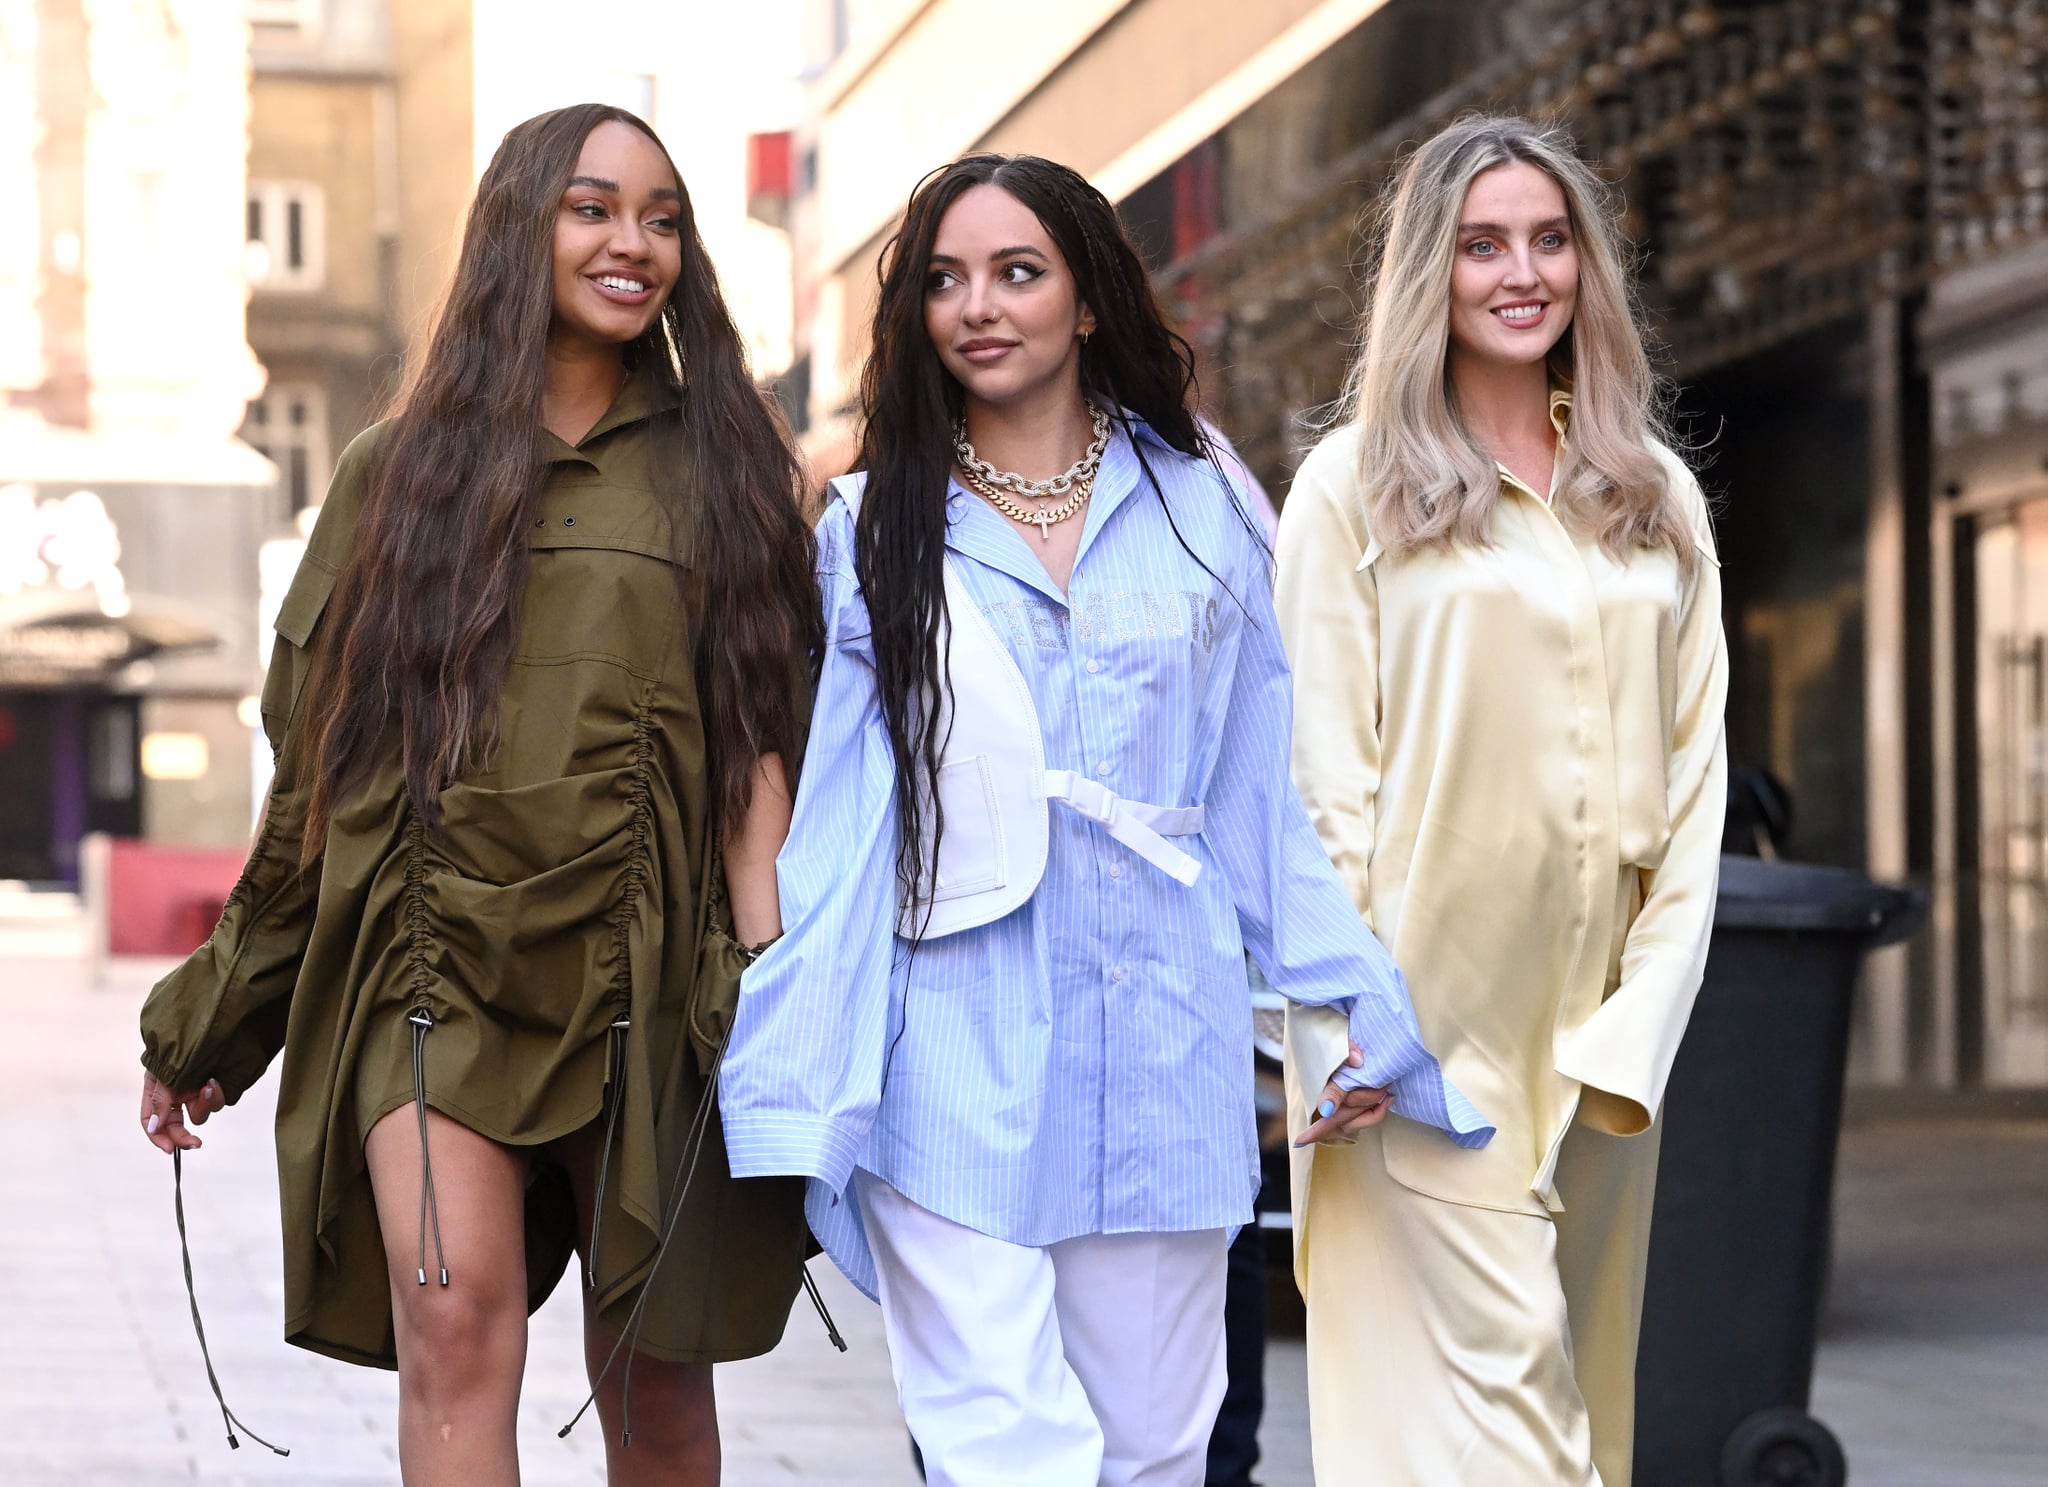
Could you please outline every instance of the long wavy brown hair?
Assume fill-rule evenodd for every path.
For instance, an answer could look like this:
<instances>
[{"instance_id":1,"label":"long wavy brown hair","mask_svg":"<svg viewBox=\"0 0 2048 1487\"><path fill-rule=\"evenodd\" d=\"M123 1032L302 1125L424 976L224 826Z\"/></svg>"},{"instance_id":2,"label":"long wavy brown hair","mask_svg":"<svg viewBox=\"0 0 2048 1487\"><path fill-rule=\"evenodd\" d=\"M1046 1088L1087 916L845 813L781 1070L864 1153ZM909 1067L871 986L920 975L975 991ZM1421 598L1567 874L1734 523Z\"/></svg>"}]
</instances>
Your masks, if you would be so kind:
<instances>
[{"instance_id":1,"label":"long wavy brown hair","mask_svg":"<svg viewBox=\"0 0 2048 1487\"><path fill-rule=\"evenodd\" d=\"M610 120L637 128L667 154L649 125L621 108L586 103L543 114L510 131L484 173L467 221L458 264L425 352L413 366L380 442L355 543L330 606L342 627L310 678L305 716L316 720L306 857L318 855L335 808L389 752L393 728L410 806L431 831L440 829L439 791L489 758L530 566L525 536L544 474L540 446L545 348L552 319L552 258L555 217L588 134ZM713 793L721 817L733 827L748 803L756 760L777 752L793 767L804 724L795 683L823 643L810 532L800 514L801 466L781 420L749 377L744 351L698 231L679 171L680 277L650 330L624 349L629 374L650 377L676 406L653 419L655 484L676 545L680 580L702 595L695 661Z\"/></svg>"}]
</instances>

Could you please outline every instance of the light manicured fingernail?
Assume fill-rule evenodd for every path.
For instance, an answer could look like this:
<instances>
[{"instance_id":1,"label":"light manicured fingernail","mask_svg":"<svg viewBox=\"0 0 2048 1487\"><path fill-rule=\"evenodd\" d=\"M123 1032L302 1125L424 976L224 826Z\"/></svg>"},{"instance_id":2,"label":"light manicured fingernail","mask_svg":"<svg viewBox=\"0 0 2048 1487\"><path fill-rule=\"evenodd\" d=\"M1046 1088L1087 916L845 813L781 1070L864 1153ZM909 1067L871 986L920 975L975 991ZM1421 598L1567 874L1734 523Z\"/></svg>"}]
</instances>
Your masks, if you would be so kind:
<instances>
[{"instance_id":1,"label":"light manicured fingernail","mask_svg":"<svg viewBox=\"0 0 2048 1487\"><path fill-rule=\"evenodd\" d=\"M1333 1115L1336 1107L1334 1102L1326 1099L1318 1106L1318 1113L1321 1118L1327 1119Z\"/></svg>"},{"instance_id":2,"label":"light manicured fingernail","mask_svg":"<svg viewBox=\"0 0 2048 1487\"><path fill-rule=\"evenodd\" d=\"M156 1134L160 1126L160 1117L154 1113L149 1116L146 1126L146 1132L150 1135Z\"/></svg>"}]
</instances>

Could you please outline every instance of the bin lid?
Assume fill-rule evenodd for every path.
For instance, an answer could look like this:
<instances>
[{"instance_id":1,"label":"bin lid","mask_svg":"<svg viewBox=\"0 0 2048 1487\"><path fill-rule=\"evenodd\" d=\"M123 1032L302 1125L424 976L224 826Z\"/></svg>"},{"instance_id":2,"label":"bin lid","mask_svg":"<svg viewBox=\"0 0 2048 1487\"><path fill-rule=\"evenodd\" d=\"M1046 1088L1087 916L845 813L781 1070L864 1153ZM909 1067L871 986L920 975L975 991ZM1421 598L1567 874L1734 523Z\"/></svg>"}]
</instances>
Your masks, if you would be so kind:
<instances>
[{"instance_id":1,"label":"bin lid","mask_svg":"<svg viewBox=\"0 0 2048 1487\"><path fill-rule=\"evenodd\" d=\"M1905 940L1916 930L1927 909L1926 894L1916 889L1878 882L1857 871L1723 854L1715 926L1728 929L1836 932L1856 936L1869 948Z\"/></svg>"}]
</instances>

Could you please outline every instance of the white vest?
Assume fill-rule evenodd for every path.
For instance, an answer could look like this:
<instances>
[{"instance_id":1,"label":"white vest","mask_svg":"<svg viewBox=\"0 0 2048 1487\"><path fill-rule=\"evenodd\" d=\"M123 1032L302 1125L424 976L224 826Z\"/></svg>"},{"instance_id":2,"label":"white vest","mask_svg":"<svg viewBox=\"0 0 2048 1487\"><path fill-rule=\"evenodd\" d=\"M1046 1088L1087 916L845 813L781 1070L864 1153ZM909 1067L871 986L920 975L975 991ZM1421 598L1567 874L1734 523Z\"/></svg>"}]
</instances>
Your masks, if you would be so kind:
<instances>
[{"instance_id":1,"label":"white vest","mask_svg":"<svg viewBox=\"0 0 2048 1487\"><path fill-rule=\"evenodd\" d=\"M946 658L952 696L940 698L938 794L944 817L929 914L899 889L897 932L911 936L938 937L992 922L1028 902L1043 876L1049 849L1050 802L1059 802L1099 825L1124 846L1186 886L1196 881L1202 865L1165 838L1192 835L1203 829L1204 807L1166 808L1123 800L1097 781L1068 770L1047 770L1041 725L1022 671L958 576L954 554L944 559L945 611L940 620L940 654ZM857 517L865 475L858 473L831 481L831 488ZM932 814L927 810L924 860L931 865Z\"/></svg>"}]
</instances>

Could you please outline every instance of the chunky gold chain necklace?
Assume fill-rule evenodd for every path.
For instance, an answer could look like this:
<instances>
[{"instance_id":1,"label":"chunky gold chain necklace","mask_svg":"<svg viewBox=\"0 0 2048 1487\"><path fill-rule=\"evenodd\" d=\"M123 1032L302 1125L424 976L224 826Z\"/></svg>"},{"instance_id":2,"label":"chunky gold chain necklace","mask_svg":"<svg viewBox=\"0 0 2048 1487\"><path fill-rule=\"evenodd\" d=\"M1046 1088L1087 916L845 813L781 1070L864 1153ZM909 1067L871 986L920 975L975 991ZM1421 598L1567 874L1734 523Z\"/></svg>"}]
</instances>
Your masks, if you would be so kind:
<instances>
[{"instance_id":1,"label":"chunky gold chain necklace","mask_svg":"<svg viewBox=\"0 0 2048 1487\"><path fill-rule=\"evenodd\" d=\"M1033 500L1051 499L1068 495L1078 484L1090 480L1099 466L1109 439L1110 423L1107 412L1092 403L1089 408L1093 432L1092 442L1081 458L1064 472L1044 481L1032 481L1013 472L1000 470L979 456L967 436L964 420L954 427L954 448L961 468L990 487Z\"/></svg>"},{"instance_id":2,"label":"chunky gold chain necklace","mask_svg":"<svg viewBox=\"0 0 2048 1487\"><path fill-rule=\"evenodd\" d=\"M1092 493L1092 485L1109 440L1110 420L1101 407L1089 404L1093 438L1083 456L1067 470L1045 481L1033 481L1013 472L1000 470L979 456L966 434L964 419L954 430L954 450L968 485L1009 518L1020 523L1039 525L1042 541L1049 541L1049 526L1066 521L1083 508ZM1017 495L1038 502L1065 497L1057 506L1028 508L1015 499Z\"/></svg>"},{"instance_id":3,"label":"chunky gold chain necklace","mask_svg":"<svg viewBox=\"0 0 2048 1487\"><path fill-rule=\"evenodd\" d=\"M1067 498L1057 506L1026 508L1002 490L990 484L976 470L966 469L966 483L1005 516L1022 524L1036 524L1040 529L1042 541L1049 541L1049 526L1068 520L1086 505L1092 493L1094 473L1089 472Z\"/></svg>"}]
</instances>

